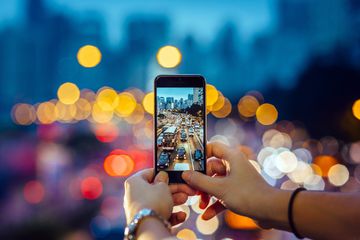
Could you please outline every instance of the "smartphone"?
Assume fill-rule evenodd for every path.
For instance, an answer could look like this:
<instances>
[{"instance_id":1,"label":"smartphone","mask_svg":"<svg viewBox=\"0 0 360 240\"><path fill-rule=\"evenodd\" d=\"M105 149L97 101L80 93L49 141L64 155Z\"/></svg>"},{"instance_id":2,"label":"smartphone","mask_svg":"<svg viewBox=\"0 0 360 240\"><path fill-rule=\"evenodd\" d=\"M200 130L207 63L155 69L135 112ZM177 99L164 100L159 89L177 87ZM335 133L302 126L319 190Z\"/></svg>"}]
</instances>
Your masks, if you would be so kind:
<instances>
[{"instance_id":1,"label":"smartphone","mask_svg":"<svg viewBox=\"0 0 360 240\"><path fill-rule=\"evenodd\" d=\"M206 173L206 83L204 77L197 75L160 75L155 78L154 85L154 123L155 149L154 153L155 171L156 175L160 171L166 171L169 176L169 183L183 183L181 176L182 172L186 170L193 170Z\"/></svg>"}]
</instances>

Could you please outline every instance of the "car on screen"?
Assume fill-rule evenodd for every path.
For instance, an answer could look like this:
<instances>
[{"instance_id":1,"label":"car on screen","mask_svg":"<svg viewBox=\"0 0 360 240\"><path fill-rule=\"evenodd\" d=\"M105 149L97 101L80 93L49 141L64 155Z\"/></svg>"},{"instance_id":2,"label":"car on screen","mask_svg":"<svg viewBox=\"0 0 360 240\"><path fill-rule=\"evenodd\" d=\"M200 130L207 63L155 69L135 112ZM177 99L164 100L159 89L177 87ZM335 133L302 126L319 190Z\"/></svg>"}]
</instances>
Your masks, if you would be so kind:
<instances>
[{"instance_id":1,"label":"car on screen","mask_svg":"<svg viewBox=\"0 0 360 240\"><path fill-rule=\"evenodd\" d=\"M194 130L191 126L188 131L189 137L195 136L194 135Z\"/></svg>"},{"instance_id":2,"label":"car on screen","mask_svg":"<svg viewBox=\"0 0 360 240\"><path fill-rule=\"evenodd\" d=\"M157 140L157 146L160 147L162 146L163 140L163 136L159 136Z\"/></svg>"},{"instance_id":3,"label":"car on screen","mask_svg":"<svg viewBox=\"0 0 360 240\"><path fill-rule=\"evenodd\" d=\"M186 132L182 132L181 135L180 139L181 137L181 141L187 141L187 136Z\"/></svg>"},{"instance_id":4,"label":"car on screen","mask_svg":"<svg viewBox=\"0 0 360 240\"><path fill-rule=\"evenodd\" d=\"M170 154L166 152L161 152L161 153L158 160L157 164L158 168L163 168L161 169L169 167L170 163Z\"/></svg>"},{"instance_id":5,"label":"car on screen","mask_svg":"<svg viewBox=\"0 0 360 240\"><path fill-rule=\"evenodd\" d=\"M184 147L180 147L178 148L177 149L177 159L181 160L186 159L186 151Z\"/></svg>"},{"instance_id":6,"label":"car on screen","mask_svg":"<svg viewBox=\"0 0 360 240\"><path fill-rule=\"evenodd\" d=\"M202 151L200 149L196 149L194 153L194 158L196 161L200 161L203 157Z\"/></svg>"}]
</instances>

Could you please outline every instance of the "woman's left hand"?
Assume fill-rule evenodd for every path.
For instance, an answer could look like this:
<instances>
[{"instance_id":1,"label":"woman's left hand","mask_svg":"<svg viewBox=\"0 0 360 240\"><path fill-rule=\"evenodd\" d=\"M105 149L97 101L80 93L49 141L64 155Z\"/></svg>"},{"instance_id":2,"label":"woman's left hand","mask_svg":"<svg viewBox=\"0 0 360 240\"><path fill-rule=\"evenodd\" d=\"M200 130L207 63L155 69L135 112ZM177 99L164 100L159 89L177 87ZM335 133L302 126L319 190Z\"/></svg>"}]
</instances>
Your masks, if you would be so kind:
<instances>
[{"instance_id":1,"label":"woman's left hand","mask_svg":"<svg viewBox=\"0 0 360 240\"><path fill-rule=\"evenodd\" d=\"M172 213L173 207L175 205L179 205L185 203L189 195L194 195L195 191L191 189L185 184L175 185L168 185L169 178L167 172L161 172L156 175L154 181L152 181L154 174L154 169L145 169L128 178L125 182L125 187L124 206L126 217L128 223L132 220L135 214L144 208L150 208L165 219L168 219L173 226L184 221L187 215L183 212Z\"/></svg>"}]
</instances>

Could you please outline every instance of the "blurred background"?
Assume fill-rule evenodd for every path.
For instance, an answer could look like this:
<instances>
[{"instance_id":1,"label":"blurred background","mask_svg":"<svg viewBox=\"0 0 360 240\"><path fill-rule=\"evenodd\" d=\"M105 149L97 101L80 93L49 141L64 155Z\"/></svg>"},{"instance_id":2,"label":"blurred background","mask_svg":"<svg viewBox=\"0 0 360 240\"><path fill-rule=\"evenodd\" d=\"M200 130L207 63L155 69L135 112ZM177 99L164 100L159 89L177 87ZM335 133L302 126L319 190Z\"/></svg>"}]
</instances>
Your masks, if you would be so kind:
<instances>
[{"instance_id":1,"label":"blurred background","mask_svg":"<svg viewBox=\"0 0 360 240\"><path fill-rule=\"evenodd\" d=\"M284 189L293 189L301 185L311 190L354 192L360 191L360 34L360 3L356 0L339 0L317 1L306 0L198 1L123 1L19 0L9 1L1 0L0 17L0 219L0 239L122 239L125 221L122 205L124 179L138 170L152 166L153 152L153 100L152 85L154 77L159 74L203 74L207 80L208 140L223 142L244 152L269 184ZM191 197L186 204L176 207L189 215L187 221L172 230L180 239L296 239L292 234L274 230L262 230L250 219L228 211L207 222L201 220L197 197Z\"/></svg>"}]
</instances>

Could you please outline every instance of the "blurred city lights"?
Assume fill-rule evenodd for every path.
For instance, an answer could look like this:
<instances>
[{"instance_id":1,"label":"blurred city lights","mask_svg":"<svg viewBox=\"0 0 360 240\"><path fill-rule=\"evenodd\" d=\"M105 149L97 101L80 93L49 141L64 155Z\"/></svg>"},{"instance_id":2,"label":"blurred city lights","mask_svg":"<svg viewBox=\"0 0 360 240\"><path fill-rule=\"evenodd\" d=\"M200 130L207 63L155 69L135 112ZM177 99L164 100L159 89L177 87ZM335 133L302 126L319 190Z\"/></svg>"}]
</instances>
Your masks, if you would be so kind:
<instances>
[{"instance_id":1,"label":"blurred city lights","mask_svg":"<svg viewBox=\"0 0 360 240\"><path fill-rule=\"evenodd\" d=\"M335 164L330 168L328 172L328 176L329 182L335 186L341 186L345 184L349 179L349 172L345 165L339 164Z\"/></svg>"},{"instance_id":2,"label":"blurred city lights","mask_svg":"<svg viewBox=\"0 0 360 240\"><path fill-rule=\"evenodd\" d=\"M359 99L355 101L352 107L352 110L353 114L355 117L356 118L360 120L360 99Z\"/></svg>"},{"instance_id":3,"label":"blurred city lights","mask_svg":"<svg viewBox=\"0 0 360 240\"><path fill-rule=\"evenodd\" d=\"M69 82L65 82L67 83L63 83L58 89L57 94L59 100L64 104L73 104L79 99L80 95L80 91L78 87L73 83Z\"/></svg>"},{"instance_id":4,"label":"blurred city lights","mask_svg":"<svg viewBox=\"0 0 360 240\"><path fill-rule=\"evenodd\" d=\"M276 157L275 164L278 169L282 172L285 173L289 173L293 171L297 166L297 162L298 162L295 154L289 151L286 151L282 152Z\"/></svg>"},{"instance_id":5,"label":"blurred city lights","mask_svg":"<svg viewBox=\"0 0 360 240\"><path fill-rule=\"evenodd\" d=\"M254 230L259 229L259 228L256 223L252 219L235 213L229 210L226 210L225 212L224 219L226 223L230 228L235 229L250 230Z\"/></svg>"},{"instance_id":6,"label":"blurred city lights","mask_svg":"<svg viewBox=\"0 0 360 240\"><path fill-rule=\"evenodd\" d=\"M117 92L111 88L106 87L99 89L99 90L96 97L96 102L100 108L104 111L112 111L118 106L119 102L119 100Z\"/></svg>"},{"instance_id":7,"label":"blurred city lights","mask_svg":"<svg viewBox=\"0 0 360 240\"><path fill-rule=\"evenodd\" d=\"M359 142L352 143L350 147L349 153L351 160L355 163L356 163L360 164L360 141L357 141Z\"/></svg>"},{"instance_id":8,"label":"blurred city lights","mask_svg":"<svg viewBox=\"0 0 360 240\"><path fill-rule=\"evenodd\" d=\"M77 119L78 121L87 119L91 114L92 110L92 107L89 101L85 98L81 98L75 103L76 109L76 113L74 117L76 121Z\"/></svg>"},{"instance_id":9,"label":"blurred city lights","mask_svg":"<svg viewBox=\"0 0 360 240\"><path fill-rule=\"evenodd\" d=\"M102 142L113 142L119 135L119 128L114 123L110 122L102 124L96 124L94 127L94 132L97 139Z\"/></svg>"},{"instance_id":10,"label":"blurred city lights","mask_svg":"<svg viewBox=\"0 0 360 240\"><path fill-rule=\"evenodd\" d=\"M143 99L142 103L145 110L147 112L150 114L154 114L154 92L150 92L148 93L147 93Z\"/></svg>"},{"instance_id":11,"label":"blurred city lights","mask_svg":"<svg viewBox=\"0 0 360 240\"><path fill-rule=\"evenodd\" d=\"M225 101L223 106L220 110L214 111L211 112L213 116L215 116L217 118L223 118L227 117L230 114L232 110L232 106L230 101L226 98L225 97Z\"/></svg>"},{"instance_id":12,"label":"blurred city lights","mask_svg":"<svg viewBox=\"0 0 360 240\"><path fill-rule=\"evenodd\" d=\"M91 177L87 177L81 181L80 189L82 194L83 198L90 200L92 200L96 199L100 197L103 191L103 187L102 183L98 177L90 176Z\"/></svg>"},{"instance_id":13,"label":"blurred city lights","mask_svg":"<svg viewBox=\"0 0 360 240\"><path fill-rule=\"evenodd\" d=\"M36 112L37 118L41 124L50 124L56 121L58 117L58 109L57 109L55 104L51 102L45 102L38 105L37 108Z\"/></svg>"},{"instance_id":14,"label":"blurred city lights","mask_svg":"<svg viewBox=\"0 0 360 240\"><path fill-rule=\"evenodd\" d=\"M134 161L130 156L125 153L127 152L122 152L124 153L118 154L111 153L105 158L104 163L104 169L106 173L110 176L115 177L124 177L129 175L133 172L135 165Z\"/></svg>"},{"instance_id":15,"label":"blurred city lights","mask_svg":"<svg viewBox=\"0 0 360 240\"><path fill-rule=\"evenodd\" d=\"M257 121L263 125L271 125L276 122L276 121L278 117L278 112L274 105L267 103L266 103L259 106L256 111L256 115Z\"/></svg>"},{"instance_id":16,"label":"blurred city lights","mask_svg":"<svg viewBox=\"0 0 360 240\"><path fill-rule=\"evenodd\" d=\"M309 164L306 163L301 161L298 161L296 168L292 172L288 173L288 177L294 182L296 183L303 184L307 178L313 176L313 171Z\"/></svg>"},{"instance_id":17,"label":"blurred city lights","mask_svg":"<svg viewBox=\"0 0 360 240\"><path fill-rule=\"evenodd\" d=\"M29 203L33 204L37 204L43 201L45 195L45 191L44 187L42 183L36 180L33 180L26 183L23 190L24 199Z\"/></svg>"},{"instance_id":18,"label":"blurred city lights","mask_svg":"<svg viewBox=\"0 0 360 240\"><path fill-rule=\"evenodd\" d=\"M218 99L219 95L219 93L217 89L212 85L210 84L206 84L206 106L211 106L215 104Z\"/></svg>"},{"instance_id":19,"label":"blurred city lights","mask_svg":"<svg viewBox=\"0 0 360 240\"><path fill-rule=\"evenodd\" d=\"M165 68L173 68L179 65L181 61L182 57L181 53L180 53L179 49L173 46L167 45L168 46L161 47L158 51L156 56L158 64L161 66Z\"/></svg>"},{"instance_id":20,"label":"blurred city lights","mask_svg":"<svg viewBox=\"0 0 360 240\"><path fill-rule=\"evenodd\" d=\"M96 239L105 237L109 234L111 229L111 225L108 219L103 216L97 216L93 218L90 223L90 229L92 234Z\"/></svg>"},{"instance_id":21,"label":"blurred city lights","mask_svg":"<svg viewBox=\"0 0 360 240\"><path fill-rule=\"evenodd\" d=\"M191 230L186 228L181 230L176 234L176 236L178 239L187 240L196 240L197 238L196 234Z\"/></svg>"},{"instance_id":22,"label":"blurred city lights","mask_svg":"<svg viewBox=\"0 0 360 240\"><path fill-rule=\"evenodd\" d=\"M210 109L211 107L211 111L218 111L223 108L223 107L225 103L225 98L221 92L219 90L218 93L218 98L214 104L212 105L211 105Z\"/></svg>"},{"instance_id":23,"label":"blurred city lights","mask_svg":"<svg viewBox=\"0 0 360 240\"><path fill-rule=\"evenodd\" d=\"M334 165L338 163L338 162L333 156L325 155L320 155L316 157L315 156L314 163L315 164L320 167L322 174L323 177L327 177L328 176L328 172L330 168Z\"/></svg>"},{"instance_id":24,"label":"blurred city lights","mask_svg":"<svg viewBox=\"0 0 360 240\"><path fill-rule=\"evenodd\" d=\"M115 113L120 117L126 117L132 114L135 109L137 105L136 99L134 97L130 92L123 92L118 95L119 103L117 107L115 109Z\"/></svg>"},{"instance_id":25,"label":"blurred city lights","mask_svg":"<svg viewBox=\"0 0 360 240\"><path fill-rule=\"evenodd\" d=\"M93 120L97 123L107 123L111 121L113 117L113 113L114 113L112 110L108 111L104 110L99 106L97 102L93 104L92 113L91 115Z\"/></svg>"},{"instance_id":26,"label":"blurred city lights","mask_svg":"<svg viewBox=\"0 0 360 240\"><path fill-rule=\"evenodd\" d=\"M219 220L217 216L216 216L209 220L204 220L202 219L202 215L199 215L196 220L196 226L199 232L205 235L210 235L212 234L218 229L219 225Z\"/></svg>"},{"instance_id":27,"label":"blurred city lights","mask_svg":"<svg viewBox=\"0 0 360 240\"><path fill-rule=\"evenodd\" d=\"M145 114L144 110L141 104L137 104L136 107L133 112L130 116L124 118L125 120L126 121L131 124L137 124L141 122L144 118L144 114Z\"/></svg>"},{"instance_id":28,"label":"blurred city lights","mask_svg":"<svg viewBox=\"0 0 360 240\"><path fill-rule=\"evenodd\" d=\"M82 46L78 51L77 55L77 59L80 65L86 68L91 68L96 66L100 63L102 56L101 52L100 51L96 46L90 45L84 45L86 46Z\"/></svg>"},{"instance_id":29,"label":"blurred city lights","mask_svg":"<svg viewBox=\"0 0 360 240\"><path fill-rule=\"evenodd\" d=\"M58 119L57 120L61 122L70 122L75 118L77 110L76 105L72 104L68 105L69 104L65 104L59 101L58 101L55 106L56 106L56 110L58 117Z\"/></svg>"},{"instance_id":30,"label":"blurred city lights","mask_svg":"<svg viewBox=\"0 0 360 240\"><path fill-rule=\"evenodd\" d=\"M255 97L250 95L246 95L239 100L237 107L240 114L242 116L247 118L255 116L257 110L259 106L259 102L258 101Z\"/></svg>"},{"instance_id":31,"label":"blurred city lights","mask_svg":"<svg viewBox=\"0 0 360 240\"><path fill-rule=\"evenodd\" d=\"M15 123L21 125L29 125L33 123L36 119L36 114L35 109L32 105L23 103L19 103L21 104L16 104L12 109L12 118Z\"/></svg>"}]
</instances>

